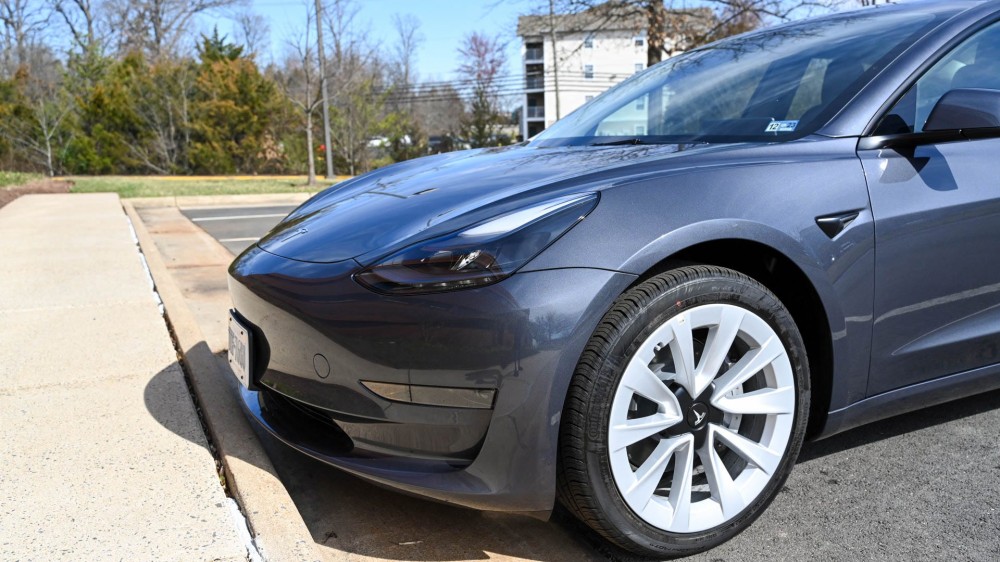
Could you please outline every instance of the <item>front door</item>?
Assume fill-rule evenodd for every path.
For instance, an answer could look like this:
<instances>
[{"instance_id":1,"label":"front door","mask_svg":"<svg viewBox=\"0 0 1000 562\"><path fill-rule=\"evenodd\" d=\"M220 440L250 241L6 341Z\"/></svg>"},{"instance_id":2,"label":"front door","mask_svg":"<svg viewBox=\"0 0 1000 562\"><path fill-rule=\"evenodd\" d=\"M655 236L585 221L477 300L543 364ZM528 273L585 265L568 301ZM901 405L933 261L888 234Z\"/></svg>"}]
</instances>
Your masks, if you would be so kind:
<instances>
[{"instance_id":1,"label":"front door","mask_svg":"<svg viewBox=\"0 0 1000 562\"><path fill-rule=\"evenodd\" d=\"M868 396L1000 362L1000 138L921 145L911 149L859 150L868 181L875 226L876 246L875 295L872 356ZM921 132L933 106L949 89L973 87L1000 89L1000 25L994 24L965 41L927 71L884 119L876 134Z\"/></svg>"}]
</instances>

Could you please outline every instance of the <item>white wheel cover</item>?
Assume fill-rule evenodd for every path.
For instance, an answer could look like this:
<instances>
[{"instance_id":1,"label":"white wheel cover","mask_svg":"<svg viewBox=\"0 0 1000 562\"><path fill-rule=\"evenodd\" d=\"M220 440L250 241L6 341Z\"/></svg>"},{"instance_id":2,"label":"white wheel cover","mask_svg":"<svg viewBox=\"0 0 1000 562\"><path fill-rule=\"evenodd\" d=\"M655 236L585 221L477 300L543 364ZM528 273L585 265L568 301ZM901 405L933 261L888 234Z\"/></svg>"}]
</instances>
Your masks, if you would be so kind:
<instances>
[{"instance_id":1,"label":"white wheel cover","mask_svg":"<svg viewBox=\"0 0 1000 562\"><path fill-rule=\"evenodd\" d=\"M614 395L609 424L608 448L613 479L625 503L643 520L656 528L675 533L692 533L710 529L732 520L758 497L777 470L792 434L796 401L795 380L786 348L768 323L749 310L729 304L709 304L686 310L663 323L641 344L627 366ZM690 397L700 397L714 382L715 388L706 405L726 415L728 421L750 415L764 416L763 433L757 442L739 434L731 424L710 422L697 426L706 438L696 451L694 433L681 433L700 413L683 412L675 391L680 386ZM635 469L626 448L645 439L660 439L652 453ZM715 446L720 443L747 462L745 468L732 478ZM636 419L627 418L635 394L657 404L657 413ZM660 349L669 349L676 373L654 372L650 367ZM750 349L718 377L736 339ZM692 330L708 328L708 333L700 359L696 365ZM743 385L758 373L763 373L766 387L744 393ZM703 470L708 490L703 484L695 501L692 482ZM658 491L658 486L672 460L673 478ZM660 436L660 432L673 428L669 436ZM696 472L696 459L701 465Z\"/></svg>"}]
</instances>

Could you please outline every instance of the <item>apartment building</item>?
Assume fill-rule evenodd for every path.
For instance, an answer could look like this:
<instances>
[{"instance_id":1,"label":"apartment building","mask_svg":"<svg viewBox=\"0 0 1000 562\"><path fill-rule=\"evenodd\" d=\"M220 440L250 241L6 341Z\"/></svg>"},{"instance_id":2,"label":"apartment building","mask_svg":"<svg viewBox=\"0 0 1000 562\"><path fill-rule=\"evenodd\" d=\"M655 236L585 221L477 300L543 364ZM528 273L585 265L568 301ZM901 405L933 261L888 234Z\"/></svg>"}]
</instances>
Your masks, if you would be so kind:
<instances>
[{"instance_id":1,"label":"apartment building","mask_svg":"<svg viewBox=\"0 0 1000 562\"><path fill-rule=\"evenodd\" d=\"M645 68L647 59L646 23L640 14L628 16L610 15L598 8L574 14L519 16L517 33L522 42L524 93L521 132L525 139L532 137L599 94ZM677 45L667 44L667 53L677 52Z\"/></svg>"}]
</instances>

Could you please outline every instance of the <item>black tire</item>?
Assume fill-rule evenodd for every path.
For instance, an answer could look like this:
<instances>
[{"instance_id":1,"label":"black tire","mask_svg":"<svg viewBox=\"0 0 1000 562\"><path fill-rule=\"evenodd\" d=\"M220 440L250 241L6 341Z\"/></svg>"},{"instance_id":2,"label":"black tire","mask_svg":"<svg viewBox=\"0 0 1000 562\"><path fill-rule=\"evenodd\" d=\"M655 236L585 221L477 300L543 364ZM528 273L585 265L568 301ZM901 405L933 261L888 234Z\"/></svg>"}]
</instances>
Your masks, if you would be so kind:
<instances>
[{"instance_id":1,"label":"black tire","mask_svg":"<svg viewBox=\"0 0 1000 562\"><path fill-rule=\"evenodd\" d=\"M779 492L793 466L802 445L809 416L809 373L804 344L791 315L775 295L760 283L736 271L710 266L690 266L669 271L648 279L622 295L597 327L577 366L562 414L558 467L559 501L577 518L610 543L637 555L662 559L690 555L710 549L728 540L749 527ZM794 421L784 454L762 491L742 511L715 527L692 533L669 532L651 525L630 508L614 481L608 443L611 404L630 358L655 329L682 312L697 306L718 303L734 305L750 311L765 321L781 340L791 365L795 390Z\"/></svg>"}]
</instances>

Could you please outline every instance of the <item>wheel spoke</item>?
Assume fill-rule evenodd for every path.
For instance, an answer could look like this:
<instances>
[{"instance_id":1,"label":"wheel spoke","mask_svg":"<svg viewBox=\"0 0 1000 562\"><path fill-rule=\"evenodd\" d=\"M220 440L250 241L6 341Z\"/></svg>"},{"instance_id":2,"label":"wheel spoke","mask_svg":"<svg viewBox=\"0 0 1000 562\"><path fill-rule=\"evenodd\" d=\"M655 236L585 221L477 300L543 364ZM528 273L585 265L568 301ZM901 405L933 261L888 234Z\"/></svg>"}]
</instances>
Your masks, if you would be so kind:
<instances>
[{"instance_id":1,"label":"wheel spoke","mask_svg":"<svg viewBox=\"0 0 1000 562\"><path fill-rule=\"evenodd\" d=\"M625 421L625 423L611 426L609 432L609 450L614 452L655 434L680 422L683 418L679 415L674 413L657 413L649 416Z\"/></svg>"},{"instance_id":2,"label":"wheel spoke","mask_svg":"<svg viewBox=\"0 0 1000 562\"><path fill-rule=\"evenodd\" d=\"M766 388L737 396L720 396L712 400L713 404L720 409L731 414L789 414L794 411L795 401L795 390L791 386L777 389Z\"/></svg>"},{"instance_id":3,"label":"wheel spoke","mask_svg":"<svg viewBox=\"0 0 1000 562\"><path fill-rule=\"evenodd\" d=\"M725 518L731 518L744 508L744 502L739 490L714 447L714 428L710 428L711 436L699 451L699 456L702 461L713 499L719 503Z\"/></svg>"},{"instance_id":4,"label":"wheel spoke","mask_svg":"<svg viewBox=\"0 0 1000 562\"><path fill-rule=\"evenodd\" d=\"M774 452L766 447L726 428L716 427L714 431L715 438L720 440L742 457L768 474L773 474L781 460L782 454Z\"/></svg>"},{"instance_id":5,"label":"wheel spoke","mask_svg":"<svg viewBox=\"0 0 1000 562\"><path fill-rule=\"evenodd\" d=\"M670 458L676 449L690 441L682 437L670 439L663 439L638 469L635 473L636 480L623 494L628 504L638 511L643 510L652 498L658 484L664 473Z\"/></svg>"},{"instance_id":6,"label":"wheel spoke","mask_svg":"<svg viewBox=\"0 0 1000 562\"><path fill-rule=\"evenodd\" d=\"M762 369L770 364L784 353L784 348L780 341L777 337L771 337L761 347L749 351L734 365L724 374L716 380L714 396L719 397L724 396L743 383Z\"/></svg>"},{"instance_id":7,"label":"wheel spoke","mask_svg":"<svg viewBox=\"0 0 1000 562\"><path fill-rule=\"evenodd\" d=\"M631 391L657 403L666 405L668 411L680 415L679 408L676 398L659 377L648 368L648 363L644 362L638 356L631 360L623 376L622 384Z\"/></svg>"},{"instance_id":8,"label":"wheel spoke","mask_svg":"<svg viewBox=\"0 0 1000 562\"><path fill-rule=\"evenodd\" d=\"M688 434L684 436L688 441L686 446L677 448L674 455L674 471L669 498L669 502L672 507L672 518L671 527L678 530L687 529L690 525L691 491L694 459L693 436Z\"/></svg>"},{"instance_id":9,"label":"wheel spoke","mask_svg":"<svg viewBox=\"0 0 1000 562\"><path fill-rule=\"evenodd\" d=\"M747 506L769 490L768 486L776 476L799 420L794 417L799 396L789 350L771 323L748 302L709 302L691 307L643 330L647 333L622 371L612 396L604 432L610 471L618 494L639 518L656 528L672 533L700 533L732 524ZM701 422L688 428L688 420ZM756 431L739 433L745 427Z\"/></svg>"},{"instance_id":10,"label":"wheel spoke","mask_svg":"<svg viewBox=\"0 0 1000 562\"><path fill-rule=\"evenodd\" d=\"M676 381L684 387L690 395L694 397L699 395L695 374L693 338L689 322L685 322L685 317L683 314L670 323L673 333L673 337L670 342L669 346L676 373Z\"/></svg>"},{"instance_id":11,"label":"wheel spoke","mask_svg":"<svg viewBox=\"0 0 1000 562\"><path fill-rule=\"evenodd\" d=\"M718 325L710 329L705 346L705 350L697 367L695 379L699 386L698 395L709 385L718 373L730 350L737 336L745 314L742 309L735 307L729 307L722 310Z\"/></svg>"}]
</instances>

